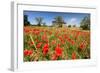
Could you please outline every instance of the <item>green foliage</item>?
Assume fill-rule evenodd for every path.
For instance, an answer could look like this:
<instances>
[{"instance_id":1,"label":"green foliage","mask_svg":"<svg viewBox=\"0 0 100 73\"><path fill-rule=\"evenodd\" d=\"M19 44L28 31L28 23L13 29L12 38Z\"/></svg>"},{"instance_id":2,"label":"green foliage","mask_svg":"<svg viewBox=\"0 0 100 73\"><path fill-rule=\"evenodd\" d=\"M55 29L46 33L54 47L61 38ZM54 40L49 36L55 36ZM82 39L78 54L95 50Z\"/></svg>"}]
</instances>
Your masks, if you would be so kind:
<instances>
[{"instance_id":1,"label":"green foliage","mask_svg":"<svg viewBox=\"0 0 100 73\"><path fill-rule=\"evenodd\" d=\"M43 25L45 28L47 26L45 22L44 21Z\"/></svg>"},{"instance_id":2,"label":"green foliage","mask_svg":"<svg viewBox=\"0 0 100 73\"><path fill-rule=\"evenodd\" d=\"M30 22L28 20L28 15L24 15L24 26L29 26L30 24Z\"/></svg>"},{"instance_id":3,"label":"green foliage","mask_svg":"<svg viewBox=\"0 0 100 73\"><path fill-rule=\"evenodd\" d=\"M90 30L90 16L85 16L82 20L80 24L81 24L80 27L84 30Z\"/></svg>"},{"instance_id":4,"label":"green foliage","mask_svg":"<svg viewBox=\"0 0 100 73\"><path fill-rule=\"evenodd\" d=\"M71 26L72 25L68 25L69 29Z\"/></svg>"},{"instance_id":5,"label":"green foliage","mask_svg":"<svg viewBox=\"0 0 100 73\"><path fill-rule=\"evenodd\" d=\"M36 17L35 19L37 23L38 26L42 26L41 25L43 21L43 17Z\"/></svg>"},{"instance_id":6,"label":"green foliage","mask_svg":"<svg viewBox=\"0 0 100 73\"><path fill-rule=\"evenodd\" d=\"M76 27L76 25L73 25L73 27Z\"/></svg>"},{"instance_id":7,"label":"green foliage","mask_svg":"<svg viewBox=\"0 0 100 73\"><path fill-rule=\"evenodd\" d=\"M26 62L35 61L42 61L57 60L67 60L82 59L90 59L90 32L85 32L82 30L80 30L80 36L79 34L75 41L74 36L75 38L77 34L75 33L78 33L79 30L76 29L75 31L74 29L72 34L72 30L63 28L64 27L60 28L57 28L57 31L54 27L50 27L49 29L46 27L36 27L38 26L34 27L33 26L29 27L28 26L23 28L25 29L24 31L24 58L23 60ZM48 49L48 50L46 54L42 53L45 51L43 50L46 43L47 44L49 45L44 48ZM25 30L28 30L26 29L30 29L30 31L29 32L25 32ZM59 50L56 51L56 48L59 47L57 48L62 50L61 51ZM31 34L32 38L30 37L29 35ZM81 44L82 44L84 45L80 47ZM65 32L61 32L64 30L65 30ZM33 39L34 44L33 42L32 44L32 40ZM58 57L58 54L62 54L60 55ZM31 32L31 30L34 30L34 31ZM53 32L50 34L48 33ZM40 47L37 46L41 45L40 46ZM85 33L87 34L82 34ZM74 41L74 45L73 43ZM40 33L37 33L38 32Z\"/></svg>"},{"instance_id":8,"label":"green foliage","mask_svg":"<svg viewBox=\"0 0 100 73\"><path fill-rule=\"evenodd\" d=\"M54 18L53 25L54 26L62 27L63 25L64 24L65 24L64 20L62 16L57 16Z\"/></svg>"}]
</instances>

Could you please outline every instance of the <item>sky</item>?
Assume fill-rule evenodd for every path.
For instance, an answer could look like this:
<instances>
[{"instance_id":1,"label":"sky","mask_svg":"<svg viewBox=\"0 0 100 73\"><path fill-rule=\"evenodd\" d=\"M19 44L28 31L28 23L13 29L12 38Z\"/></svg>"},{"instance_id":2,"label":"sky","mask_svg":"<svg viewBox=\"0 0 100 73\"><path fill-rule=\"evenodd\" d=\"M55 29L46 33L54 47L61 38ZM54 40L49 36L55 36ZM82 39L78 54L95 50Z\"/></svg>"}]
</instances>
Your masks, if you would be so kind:
<instances>
[{"instance_id":1,"label":"sky","mask_svg":"<svg viewBox=\"0 0 100 73\"><path fill-rule=\"evenodd\" d=\"M54 18L57 16L62 16L64 20L67 24L65 25L74 25L79 26L81 21L84 17L89 15L90 17L90 14L86 13L79 13L65 12L50 12L36 11L24 11L24 15L28 15L28 20L31 24L35 25L33 24L37 24L36 20L34 19L37 17L43 17L43 22L47 23L45 24L49 26L52 25L52 21L54 21Z\"/></svg>"}]
</instances>

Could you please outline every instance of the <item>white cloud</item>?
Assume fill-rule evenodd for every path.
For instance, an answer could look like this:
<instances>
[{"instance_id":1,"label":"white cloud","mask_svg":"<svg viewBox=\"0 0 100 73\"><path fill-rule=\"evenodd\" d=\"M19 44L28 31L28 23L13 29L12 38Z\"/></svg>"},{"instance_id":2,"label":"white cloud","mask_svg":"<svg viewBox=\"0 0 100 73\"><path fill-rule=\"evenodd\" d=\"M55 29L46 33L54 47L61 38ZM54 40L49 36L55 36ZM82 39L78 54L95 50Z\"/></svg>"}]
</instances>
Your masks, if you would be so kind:
<instances>
[{"instance_id":1,"label":"white cloud","mask_svg":"<svg viewBox=\"0 0 100 73\"><path fill-rule=\"evenodd\" d=\"M68 20L68 24L72 25L76 25L74 24L78 25L77 24L78 19L74 17Z\"/></svg>"},{"instance_id":2,"label":"white cloud","mask_svg":"<svg viewBox=\"0 0 100 73\"><path fill-rule=\"evenodd\" d=\"M72 23L77 21L77 18L72 18L71 17L70 22L72 22Z\"/></svg>"}]
</instances>

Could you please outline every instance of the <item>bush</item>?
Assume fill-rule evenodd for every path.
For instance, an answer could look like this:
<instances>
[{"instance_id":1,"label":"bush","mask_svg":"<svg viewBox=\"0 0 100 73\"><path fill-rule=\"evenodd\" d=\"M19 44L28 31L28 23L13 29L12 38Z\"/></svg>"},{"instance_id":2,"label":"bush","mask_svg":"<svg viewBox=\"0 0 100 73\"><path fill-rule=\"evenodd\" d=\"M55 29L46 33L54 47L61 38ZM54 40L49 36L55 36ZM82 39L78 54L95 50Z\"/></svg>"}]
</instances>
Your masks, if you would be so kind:
<instances>
[{"instance_id":1,"label":"bush","mask_svg":"<svg viewBox=\"0 0 100 73\"><path fill-rule=\"evenodd\" d=\"M71 26L72 25L68 25L69 29Z\"/></svg>"},{"instance_id":2,"label":"bush","mask_svg":"<svg viewBox=\"0 0 100 73\"><path fill-rule=\"evenodd\" d=\"M73 27L76 27L76 25L73 25Z\"/></svg>"}]
</instances>

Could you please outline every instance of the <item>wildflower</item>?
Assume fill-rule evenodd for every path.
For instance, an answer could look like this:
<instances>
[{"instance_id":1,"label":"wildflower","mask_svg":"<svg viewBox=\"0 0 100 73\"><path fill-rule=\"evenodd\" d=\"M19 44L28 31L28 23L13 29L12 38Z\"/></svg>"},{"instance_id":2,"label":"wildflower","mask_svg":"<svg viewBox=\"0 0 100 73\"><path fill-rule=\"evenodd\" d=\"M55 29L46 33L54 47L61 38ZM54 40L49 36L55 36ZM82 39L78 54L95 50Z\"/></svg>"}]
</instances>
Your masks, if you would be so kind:
<instances>
[{"instance_id":1,"label":"wildflower","mask_svg":"<svg viewBox=\"0 0 100 73\"><path fill-rule=\"evenodd\" d=\"M79 46L80 51L81 50L85 49L86 45L83 41Z\"/></svg>"},{"instance_id":2,"label":"wildflower","mask_svg":"<svg viewBox=\"0 0 100 73\"><path fill-rule=\"evenodd\" d=\"M24 32L27 33L31 32L30 31L29 29L25 28L24 27Z\"/></svg>"},{"instance_id":3,"label":"wildflower","mask_svg":"<svg viewBox=\"0 0 100 73\"><path fill-rule=\"evenodd\" d=\"M57 58L56 54L53 54L51 58L53 60L57 60Z\"/></svg>"},{"instance_id":4,"label":"wildflower","mask_svg":"<svg viewBox=\"0 0 100 73\"><path fill-rule=\"evenodd\" d=\"M28 49L24 50L24 55L27 56L28 54L28 50L26 50Z\"/></svg>"},{"instance_id":5,"label":"wildflower","mask_svg":"<svg viewBox=\"0 0 100 73\"><path fill-rule=\"evenodd\" d=\"M56 44L56 40L52 40L52 43L53 45Z\"/></svg>"},{"instance_id":6,"label":"wildflower","mask_svg":"<svg viewBox=\"0 0 100 73\"><path fill-rule=\"evenodd\" d=\"M42 44L42 42L39 43L35 46L38 48L40 48Z\"/></svg>"},{"instance_id":7,"label":"wildflower","mask_svg":"<svg viewBox=\"0 0 100 73\"><path fill-rule=\"evenodd\" d=\"M49 49L49 45L47 44L46 43L43 47L43 54L46 55L47 54Z\"/></svg>"},{"instance_id":8,"label":"wildflower","mask_svg":"<svg viewBox=\"0 0 100 73\"><path fill-rule=\"evenodd\" d=\"M40 38L44 41L47 41L47 35L46 34L42 35L42 38Z\"/></svg>"},{"instance_id":9,"label":"wildflower","mask_svg":"<svg viewBox=\"0 0 100 73\"><path fill-rule=\"evenodd\" d=\"M25 57L26 56L30 56L33 52L34 51L25 49L24 52Z\"/></svg>"},{"instance_id":10,"label":"wildflower","mask_svg":"<svg viewBox=\"0 0 100 73\"><path fill-rule=\"evenodd\" d=\"M34 45L34 42L29 42L29 45L32 46Z\"/></svg>"},{"instance_id":11,"label":"wildflower","mask_svg":"<svg viewBox=\"0 0 100 73\"><path fill-rule=\"evenodd\" d=\"M76 59L76 53L74 51L72 54L72 58L73 60Z\"/></svg>"},{"instance_id":12,"label":"wildflower","mask_svg":"<svg viewBox=\"0 0 100 73\"><path fill-rule=\"evenodd\" d=\"M83 49L84 48L84 44L80 44L80 49Z\"/></svg>"},{"instance_id":13,"label":"wildflower","mask_svg":"<svg viewBox=\"0 0 100 73\"><path fill-rule=\"evenodd\" d=\"M80 31L77 31L75 37L76 40L79 36L80 34Z\"/></svg>"},{"instance_id":14,"label":"wildflower","mask_svg":"<svg viewBox=\"0 0 100 73\"><path fill-rule=\"evenodd\" d=\"M30 55L34 52L31 50L30 50L28 51L28 55Z\"/></svg>"},{"instance_id":15,"label":"wildflower","mask_svg":"<svg viewBox=\"0 0 100 73\"><path fill-rule=\"evenodd\" d=\"M58 57L62 55L62 49L61 48L57 46L55 49L55 53Z\"/></svg>"}]
</instances>

